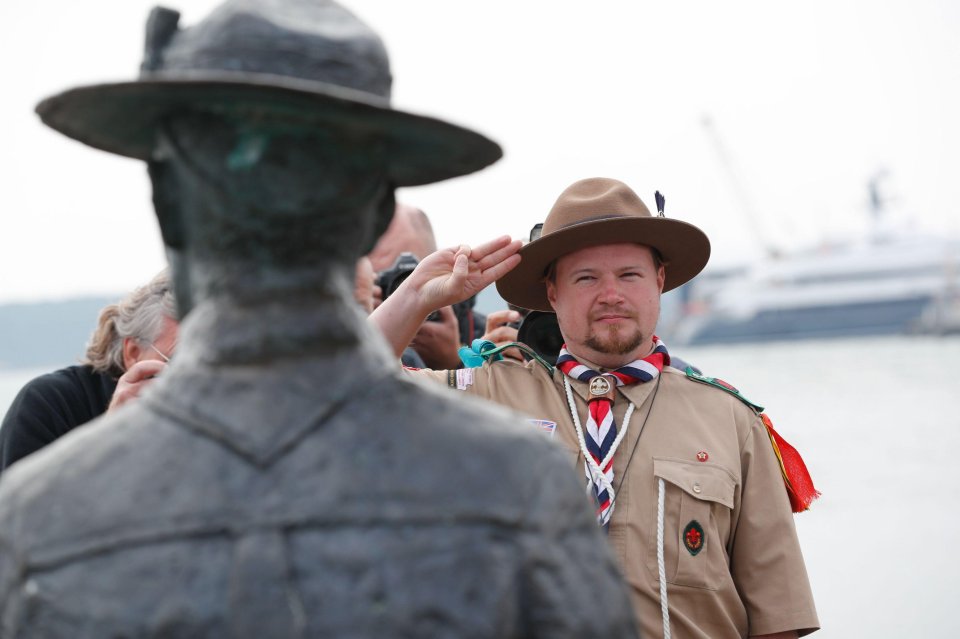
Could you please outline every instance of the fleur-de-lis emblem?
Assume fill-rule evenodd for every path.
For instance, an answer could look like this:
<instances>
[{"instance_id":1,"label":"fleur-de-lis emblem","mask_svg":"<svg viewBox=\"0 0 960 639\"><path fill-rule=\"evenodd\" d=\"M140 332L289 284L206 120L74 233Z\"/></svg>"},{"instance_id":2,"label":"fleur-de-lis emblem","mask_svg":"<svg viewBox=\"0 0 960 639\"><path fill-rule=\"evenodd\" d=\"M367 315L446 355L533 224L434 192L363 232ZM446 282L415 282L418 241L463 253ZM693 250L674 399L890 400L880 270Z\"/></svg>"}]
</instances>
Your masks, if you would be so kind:
<instances>
[{"instance_id":1,"label":"fleur-de-lis emblem","mask_svg":"<svg viewBox=\"0 0 960 639\"><path fill-rule=\"evenodd\" d=\"M684 529L683 534L683 538L684 546L692 556L696 556L702 550L704 542L704 530L697 520L691 520Z\"/></svg>"},{"instance_id":2,"label":"fleur-de-lis emblem","mask_svg":"<svg viewBox=\"0 0 960 639\"><path fill-rule=\"evenodd\" d=\"M591 395L600 396L605 395L610 392L611 387L610 383L604 376L597 376L590 381L589 390Z\"/></svg>"}]
</instances>

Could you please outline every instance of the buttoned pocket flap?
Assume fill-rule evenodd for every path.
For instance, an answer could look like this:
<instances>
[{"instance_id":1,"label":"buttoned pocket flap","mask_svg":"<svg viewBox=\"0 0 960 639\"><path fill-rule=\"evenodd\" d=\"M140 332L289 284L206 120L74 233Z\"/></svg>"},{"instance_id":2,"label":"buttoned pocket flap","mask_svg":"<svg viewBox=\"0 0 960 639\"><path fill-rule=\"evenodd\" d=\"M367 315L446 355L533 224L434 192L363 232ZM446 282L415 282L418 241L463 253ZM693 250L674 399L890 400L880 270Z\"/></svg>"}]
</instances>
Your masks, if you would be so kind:
<instances>
[{"instance_id":1,"label":"buttoned pocket flap","mask_svg":"<svg viewBox=\"0 0 960 639\"><path fill-rule=\"evenodd\" d=\"M691 496L698 499L716 502L732 509L734 505L734 496L736 483L732 474L726 469L714 464L662 458L654 458L654 475L676 486Z\"/></svg>"}]
</instances>

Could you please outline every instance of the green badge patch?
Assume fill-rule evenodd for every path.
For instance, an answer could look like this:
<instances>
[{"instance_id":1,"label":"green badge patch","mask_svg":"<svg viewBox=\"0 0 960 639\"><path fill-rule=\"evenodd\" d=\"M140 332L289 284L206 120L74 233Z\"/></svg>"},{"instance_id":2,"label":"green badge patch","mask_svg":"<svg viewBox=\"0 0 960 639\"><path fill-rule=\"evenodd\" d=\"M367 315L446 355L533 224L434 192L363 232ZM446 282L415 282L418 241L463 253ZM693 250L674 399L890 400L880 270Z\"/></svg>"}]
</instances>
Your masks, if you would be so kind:
<instances>
[{"instance_id":1,"label":"green badge patch","mask_svg":"<svg viewBox=\"0 0 960 639\"><path fill-rule=\"evenodd\" d=\"M704 545L705 539L704 531L701 525L695 520L691 520L684 529L683 534L683 542L685 547L692 556L696 556L702 549Z\"/></svg>"},{"instance_id":2,"label":"green badge patch","mask_svg":"<svg viewBox=\"0 0 960 639\"><path fill-rule=\"evenodd\" d=\"M685 371L687 378L691 380L718 388L736 397L742 402L760 412L764 410L763 406L755 404L744 397L737 388L727 382L717 378L705 376L699 373L691 367L687 367Z\"/></svg>"}]
</instances>

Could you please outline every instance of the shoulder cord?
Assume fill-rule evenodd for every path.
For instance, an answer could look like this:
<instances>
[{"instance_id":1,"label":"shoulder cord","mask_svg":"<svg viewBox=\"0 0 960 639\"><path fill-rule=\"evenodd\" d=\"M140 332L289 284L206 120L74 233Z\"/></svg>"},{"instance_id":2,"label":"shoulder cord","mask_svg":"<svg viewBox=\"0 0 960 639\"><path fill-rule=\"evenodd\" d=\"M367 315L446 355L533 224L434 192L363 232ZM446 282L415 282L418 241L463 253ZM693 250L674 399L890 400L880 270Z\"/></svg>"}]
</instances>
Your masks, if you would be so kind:
<instances>
[{"instance_id":1,"label":"shoulder cord","mask_svg":"<svg viewBox=\"0 0 960 639\"><path fill-rule=\"evenodd\" d=\"M615 504L619 491L622 486L639 444L640 437L651 414L659 388L660 382L660 375L656 380L654 389L649 408L640 427L640 432L631 450L630 455L621 475L616 491L612 496L611 502ZM575 409L575 405L571 401L570 391L568 387L568 401L571 407L571 414L578 433L579 438L582 452L585 445L582 435L582 429ZM589 486L587 492L589 493Z\"/></svg>"},{"instance_id":2,"label":"shoulder cord","mask_svg":"<svg viewBox=\"0 0 960 639\"><path fill-rule=\"evenodd\" d=\"M630 402L623 422L623 426L602 464L598 466L587 450L582 429L568 377L564 376L564 382L567 398L582 454L584 455L588 471L591 476L599 476L605 488L611 492L611 507L608 511L612 514L618 494L613 488L602 471L618 447L629 426L630 419L635 408L634 403ZM664 633L664 639L671 639L665 570L664 549L664 518L665 486L663 478L658 478L657 543L657 558L660 587L660 599ZM639 434L622 473L618 487L622 485L631 462L638 446L640 438ZM660 383L660 378L658 375L650 407L641 425L641 435L650 416ZM592 482L588 479L586 486L586 495L591 496Z\"/></svg>"},{"instance_id":3,"label":"shoulder cord","mask_svg":"<svg viewBox=\"0 0 960 639\"><path fill-rule=\"evenodd\" d=\"M583 428L580 424L580 417L577 413L577 405L573 398L573 392L570 388L570 381L565 374L563 380L563 386L567 393L567 402L570 406L570 415L573 419L573 426L577 433L577 440L580 444L580 452L583 453L584 467L587 477L586 494L590 496L594 483L600 483L610 494L610 507L607 511L607 521L600 521L601 525L607 523L612 515L616 497L612 484L603 470L610 461L630 427L630 418L633 414L634 405L632 401L627 408L627 412L623 417L623 424L602 462L598 464L587 449L587 443L583 437Z\"/></svg>"},{"instance_id":4,"label":"shoulder cord","mask_svg":"<svg viewBox=\"0 0 960 639\"><path fill-rule=\"evenodd\" d=\"M545 368L548 373L552 375L554 367L540 355L527 345L519 342L511 342L496 346L491 342L484 340L474 340L481 343L471 347L487 361L503 351L510 348L516 348Z\"/></svg>"},{"instance_id":5,"label":"shoulder cord","mask_svg":"<svg viewBox=\"0 0 960 639\"><path fill-rule=\"evenodd\" d=\"M659 388L661 376L658 376L656 380L654 390L650 402L650 406L640 427L640 431L632 449L626 465L625 466L618 485L618 490L622 486L629 468L639 445L640 437L651 414ZM616 502L616 495L614 495L612 501Z\"/></svg>"},{"instance_id":6,"label":"shoulder cord","mask_svg":"<svg viewBox=\"0 0 960 639\"><path fill-rule=\"evenodd\" d=\"M586 492L589 497L594 483L598 483L610 493L611 505L607 516L612 516L616 494L613 486L602 469L608 465L628 430L631 416L635 408L634 402L629 403L622 425L606 456L598 466L586 446L582 428L568 377L564 375L564 385L581 452L585 459L585 472L587 476Z\"/></svg>"}]
</instances>

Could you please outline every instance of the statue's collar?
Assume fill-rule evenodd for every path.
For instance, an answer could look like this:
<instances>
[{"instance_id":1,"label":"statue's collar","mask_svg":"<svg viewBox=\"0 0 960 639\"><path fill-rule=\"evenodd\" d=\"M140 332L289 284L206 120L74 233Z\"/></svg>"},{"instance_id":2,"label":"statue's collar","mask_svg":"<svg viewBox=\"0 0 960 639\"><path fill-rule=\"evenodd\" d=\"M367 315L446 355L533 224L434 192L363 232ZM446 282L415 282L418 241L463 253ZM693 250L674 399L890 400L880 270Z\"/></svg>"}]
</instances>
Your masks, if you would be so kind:
<instances>
[{"instance_id":1,"label":"statue's collar","mask_svg":"<svg viewBox=\"0 0 960 639\"><path fill-rule=\"evenodd\" d=\"M322 316L308 306L292 313L290 308L244 309L202 306L193 310L182 326L177 352L155 391L143 397L153 409L259 465L269 465L352 400L374 388L381 377L396 374L397 363L391 357L385 342L353 308L336 307Z\"/></svg>"}]
</instances>

